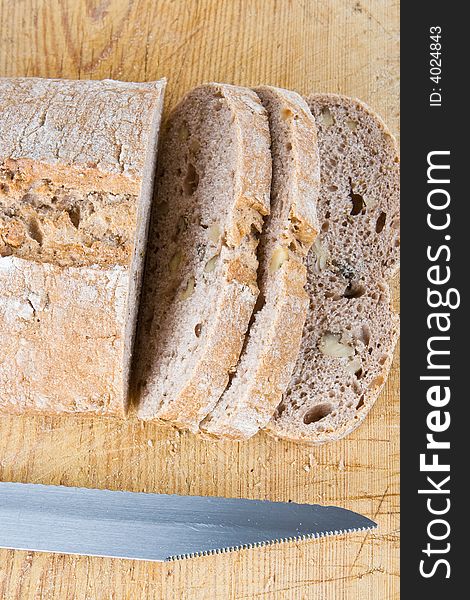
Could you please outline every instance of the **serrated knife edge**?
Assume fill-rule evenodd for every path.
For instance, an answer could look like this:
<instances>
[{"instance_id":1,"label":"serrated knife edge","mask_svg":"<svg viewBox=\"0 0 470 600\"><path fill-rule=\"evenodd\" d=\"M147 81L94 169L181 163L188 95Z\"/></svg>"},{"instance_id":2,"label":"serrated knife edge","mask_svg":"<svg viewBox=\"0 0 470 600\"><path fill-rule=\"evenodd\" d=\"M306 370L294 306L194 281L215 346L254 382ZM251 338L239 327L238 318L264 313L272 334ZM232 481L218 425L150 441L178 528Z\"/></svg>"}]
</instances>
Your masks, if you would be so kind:
<instances>
[{"instance_id":1,"label":"serrated knife edge","mask_svg":"<svg viewBox=\"0 0 470 600\"><path fill-rule=\"evenodd\" d=\"M229 553L244 550L248 550L276 545L280 545L286 543L294 543L304 541L309 541L349 534L373 531L379 527L375 524L374 526L355 528L311 534L305 534L301 536L297 536L286 538L273 539L268 541L258 542L250 544L246 544L239 546L219 548L186 554L180 555L176 555L168 557L165 562L172 562L180 560L190 559Z\"/></svg>"}]
</instances>

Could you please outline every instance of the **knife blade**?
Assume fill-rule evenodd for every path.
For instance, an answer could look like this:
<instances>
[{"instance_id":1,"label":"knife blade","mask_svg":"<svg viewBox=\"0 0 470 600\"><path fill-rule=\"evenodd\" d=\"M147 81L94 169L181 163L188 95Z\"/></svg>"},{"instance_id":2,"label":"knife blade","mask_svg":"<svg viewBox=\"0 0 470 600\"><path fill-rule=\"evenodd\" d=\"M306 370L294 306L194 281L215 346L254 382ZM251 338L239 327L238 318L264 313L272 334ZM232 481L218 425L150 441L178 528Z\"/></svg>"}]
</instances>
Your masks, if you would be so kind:
<instances>
[{"instance_id":1,"label":"knife blade","mask_svg":"<svg viewBox=\"0 0 470 600\"><path fill-rule=\"evenodd\" d=\"M232 551L288 541L294 541L376 529L376 523L361 515L339 507L231 498L166 495L16 483L0 482L0 548L112 557L157 561L166 561Z\"/></svg>"}]
</instances>

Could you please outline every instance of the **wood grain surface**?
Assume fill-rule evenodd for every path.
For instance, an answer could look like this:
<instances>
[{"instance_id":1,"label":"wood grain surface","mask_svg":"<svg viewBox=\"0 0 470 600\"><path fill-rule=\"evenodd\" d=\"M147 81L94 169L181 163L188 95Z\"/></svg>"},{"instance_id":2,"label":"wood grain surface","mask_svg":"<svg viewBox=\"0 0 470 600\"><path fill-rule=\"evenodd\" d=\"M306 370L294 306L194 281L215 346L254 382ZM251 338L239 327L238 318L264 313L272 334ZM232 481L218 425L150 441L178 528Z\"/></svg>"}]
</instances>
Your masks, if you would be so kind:
<instances>
[{"instance_id":1,"label":"wood grain surface","mask_svg":"<svg viewBox=\"0 0 470 600\"><path fill-rule=\"evenodd\" d=\"M244 599L389 600L399 598L399 438L398 359L397 355L387 387L364 424L347 439L317 448L277 441L261 433L248 443L211 443L152 424L74 417L0 417L0 479L151 492L217 495L339 504L378 520L378 533L290 544L165 564L7 551L0 551L0 599L5 600L100 600L139 599L224 600ZM360 97L378 111L398 135L399 58L398 1L370 0L225 0L0 0L0 75L151 80L166 76L169 80L166 108L170 108L186 90L203 81L217 80L245 85L267 83L295 89L300 92L331 91Z\"/></svg>"}]
</instances>

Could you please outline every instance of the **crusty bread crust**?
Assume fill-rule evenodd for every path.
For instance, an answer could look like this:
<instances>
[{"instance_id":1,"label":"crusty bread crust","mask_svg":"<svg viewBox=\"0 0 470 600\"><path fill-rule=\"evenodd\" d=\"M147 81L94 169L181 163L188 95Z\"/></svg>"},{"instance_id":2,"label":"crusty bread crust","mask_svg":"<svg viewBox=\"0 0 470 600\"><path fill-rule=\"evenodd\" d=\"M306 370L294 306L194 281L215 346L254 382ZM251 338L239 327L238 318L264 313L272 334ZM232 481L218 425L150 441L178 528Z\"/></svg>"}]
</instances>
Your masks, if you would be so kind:
<instances>
[{"instance_id":1,"label":"crusty bread crust","mask_svg":"<svg viewBox=\"0 0 470 600\"><path fill-rule=\"evenodd\" d=\"M0 122L0 158L4 164L16 164L21 167L25 180L50 179L57 183L87 191L106 191L114 193L138 193L144 173L147 138L151 123L149 118L165 86L164 80L146 83L135 83L110 80L78 81L55 79L25 78L0 78L1 117Z\"/></svg>"},{"instance_id":2,"label":"crusty bread crust","mask_svg":"<svg viewBox=\"0 0 470 600\"><path fill-rule=\"evenodd\" d=\"M133 83L110 81L76 81L22 78L0 80L0 347L0 410L12 412L84 412L124 416L127 408L127 389L139 291L158 134L165 82Z\"/></svg>"},{"instance_id":3,"label":"crusty bread crust","mask_svg":"<svg viewBox=\"0 0 470 600\"><path fill-rule=\"evenodd\" d=\"M393 352L398 336L398 316L392 311L388 278L397 272L399 261L399 161L397 144L382 120L368 107L358 100L332 94L314 94L306 99L317 121L322 174L322 185L318 207L322 233L315 242L307 260L308 274L307 290L310 297L310 314L305 325L298 360L286 393L267 429L270 434L285 439L314 444L340 439L352 431L362 422L382 390L392 362Z\"/></svg>"},{"instance_id":4,"label":"crusty bread crust","mask_svg":"<svg viewBox=\"0 0 470 600\"><path fill-rule=\"evenodd\" d=\"M299 350L303 327L308 309L308 297L305 291L306 271L303 261L318 230L316 205L320 182L320 171L315 122L304 100L294 92L265 86L255 89L269 114L273 168L271 213L266 222L260 246L259 284L264 304L255 315L234 375L215 408L200 425L201 431L212 436L241 440L249 438L268 423L289 381ZM277 255L280 265L272 267Z\"/></svg>"},{"instance_id":5,"label":"crusty bread crust","mask_svg":"<svg viewBox=\"0 0 470 600\"><path fill-rule=\"evenodd\" d=\"M62 267L48 263L39 263L10 256L0 259L0 333L1 347L0 376L0 411L18 414L27 412L49 414L86 412L124 417L126 404L125 390L123 384L122 365L124 353L124 330L129 278L128 270L120 265L113 268L87 267Z\"/></svg>"},{"instance_id":6,"label":"crusty bread crust","mask_svg":"<svg viewBox=\"0 0 470 600\"><path fill-rule=\"evenodd\" d=\"M200 422L213 407L223 391L237 362L258 293L256 281L257 267L256 253L257 233L261 230L264 216L269 213L269 193L271 176L270 139L266 114L256 94L250 90L229 85L210 83L189 92L169 117L163 141L160 166L162 174L157 191L157 208L154 215L147 266L147 287L141 313L139 335L139 355L136 362L136 391L139 417L146 420L155 419L170 421L179 427L197 431ZM219 258L212 285L219 285L219 291L210 308L201 308L200 323L203 332L193 334L193 359L191 363L188 356L171 356L173 340L179 340L192 326L184 316L178 323L172 318L182 297L192 305L183 315L199 309L194 298L185 299L188 277L171 290L168 283L160 280L159 269L164 268L161 245L169 245L170 233L160 231L162 223L157 210L174 180L168 181L169 163L178 160L182 169L185 147L194 143L194 133L186 122L189 113L194 114L196 102L203 102L205 111L211 102L215 102L214 110L229 111L230 123L224 132L214 131L213 135L223 135L235 153L234 164L225 164L223 143L217 149L218 158L224 161L224 172L230 170L233 191L230 210L221 226L220 238L214 250ZM216 196L211 199L205 196L193 201L191 214L211 212L211 220L215 223L219 211ZM193 266L192 286L203 288L208 274ZM210 247L210 226L204 225L206 234L198 226L198 235L205 235L203 253ZM174 227L178 216L178 199L172 196L174 214L168 227ZM190 264L196 248L182 247ZM175 369L180 361L185 372L176 376ZM207 160L206 168L215 157L206 155L201 159ZM173 151L179 142L181 151L175 158ZM199 148L203 141L198 139L195 153L200 156ZM200 173L199 188L204 184L204 173ZM195 245L196 239L186 242Z\"/></svg>"}]
</instances>

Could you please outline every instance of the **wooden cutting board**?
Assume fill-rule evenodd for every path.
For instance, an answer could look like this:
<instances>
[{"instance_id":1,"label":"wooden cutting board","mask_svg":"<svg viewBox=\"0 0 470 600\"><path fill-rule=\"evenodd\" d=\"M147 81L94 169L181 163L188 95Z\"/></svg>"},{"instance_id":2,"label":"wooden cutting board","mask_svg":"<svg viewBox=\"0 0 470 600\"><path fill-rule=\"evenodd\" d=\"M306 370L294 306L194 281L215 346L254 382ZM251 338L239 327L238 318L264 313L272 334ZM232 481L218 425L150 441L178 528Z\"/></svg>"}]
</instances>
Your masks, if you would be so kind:
<instances>
[{"instance_id":1,"label":"wooden cutting board","mask_svg":"<svg viewBox=\"0 0 470 600\"><path fill-rule=\"evenodd\" d=\"M0 599L5 600L117 600L178 599L217 600L240 599L391 600L399 597L398 584L399 527L398 504L399 481L398 356L386 388L364 425L345 440L317 448L276 441L261 433L247 443L211 443L152 424L76 417L0 417L0 480L170 493L235 496L340 504L378 520L379 532L319 541L286 544L224 555L163 564L6 551L0 551ZM170 109L186 90L204 81L214 80L246 85L265 83L291 88L300 92L331 91L361 97L383 116L393 131L398 134L399 58L399 0L276 0L197 0L0 0L0 75L140 80L169 79L166 107Z\"/></svg>"}]
</instances>

